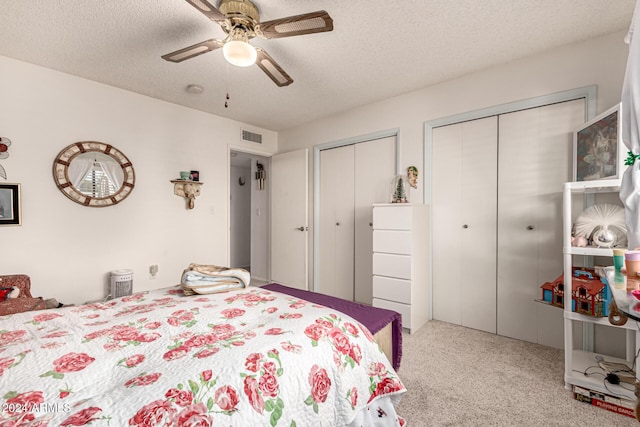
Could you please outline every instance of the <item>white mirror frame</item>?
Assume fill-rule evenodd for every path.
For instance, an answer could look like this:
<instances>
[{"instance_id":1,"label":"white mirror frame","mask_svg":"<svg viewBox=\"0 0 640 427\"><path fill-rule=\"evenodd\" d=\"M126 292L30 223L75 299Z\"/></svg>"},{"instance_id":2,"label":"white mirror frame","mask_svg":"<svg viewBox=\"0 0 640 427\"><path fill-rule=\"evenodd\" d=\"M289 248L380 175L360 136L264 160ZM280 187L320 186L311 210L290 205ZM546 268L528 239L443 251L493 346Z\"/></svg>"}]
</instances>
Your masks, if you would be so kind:
<instances>
[{"instance_id":1,"label":"white mirror frame","mask_svg":"<svg viewBox=\"0 0 640 427\"><path fill-rule=\"evenodd\" d=\"M114 205L122 201L130 194L134 187L135 183L135 174L131 161L120 151L108 144L94 141L83 141L74 143L68 146L60 152L54 161L53 166L53 174L54 180L57 186L63 194L73 201L84 206L95 207L105 207ZM69 179L68 172L68 167L73 159L82 154L91 152L99 152L107 155L115 160L122 168L124 175L123 183L119 190L114 194L110 196L101 198L92 197L84 194L74 187Z\"/></svg>"}]
</instances>

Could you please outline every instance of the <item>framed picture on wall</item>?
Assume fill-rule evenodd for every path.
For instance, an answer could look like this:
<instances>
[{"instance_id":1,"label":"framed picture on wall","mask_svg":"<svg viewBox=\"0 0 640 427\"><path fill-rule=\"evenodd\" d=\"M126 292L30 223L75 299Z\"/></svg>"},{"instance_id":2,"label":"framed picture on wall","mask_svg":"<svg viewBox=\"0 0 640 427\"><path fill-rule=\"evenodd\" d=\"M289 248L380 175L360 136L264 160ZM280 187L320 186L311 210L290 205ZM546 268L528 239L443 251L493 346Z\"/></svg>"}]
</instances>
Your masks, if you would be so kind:
<instances>
[{"instance_id":1,"label":"framed picture on wall","mask_svg":"<svg viewBox=\"0 0 640 427\"><path fill-rule=\"evenodd\" d=\"M574 181L584 181L621 178L625 167L624 162L625 151L621 139L620 103L611 108L584 124L574 132L573 153L574 151L573 161Z\"/></svg>"},{"instance_id":2,"label":"framed picture on wall","mask_svg":"<svg viewBox=\"0 0 640 427\"><path fill-rule=\"evenodd\" d=\"M10 226L21 225L21 212L20 189L20 184L10 184L0 184L0 226Z\"/></svg>"}]
</instances>

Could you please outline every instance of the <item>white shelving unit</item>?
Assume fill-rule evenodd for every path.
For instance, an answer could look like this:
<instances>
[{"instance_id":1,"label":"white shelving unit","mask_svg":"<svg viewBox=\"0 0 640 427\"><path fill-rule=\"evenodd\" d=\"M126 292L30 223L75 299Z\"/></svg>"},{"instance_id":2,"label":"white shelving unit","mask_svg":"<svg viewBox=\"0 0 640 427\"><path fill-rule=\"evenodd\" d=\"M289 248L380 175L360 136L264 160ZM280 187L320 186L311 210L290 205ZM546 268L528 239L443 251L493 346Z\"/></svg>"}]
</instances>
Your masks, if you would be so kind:
<instances>
[{"instance_id":1,"label":"white shelving unit","mask_svg":"<svg viewBox=\"0 0 640 427\"><path fill-rule=\"evenodd\" d=\"M624 326L615 326L610 324L607 317L594 317L580 314L572 311L572 278L573 256L578 255L589 257L603 256L608 258L613 256L612 249L592 247L573 247L571 243L572 221L572 204L574 195L583 195L588 205L593 203L595 193L614 193L619 191L621 180L617 179L602 180L565 183L563 197L563 233L564 279L565 288L564 299L565 386L568 390L575 385L610 394L614 393L629 400L636 400L632 389L626 384L627 388L617 385L605 384L601 375L584 375L586 368L597 366L596 355L602 355L607 361L625 363L630 367L640 346L640 334L637 323L630 318ZM594 352L593 332L595 325L626 329L626 360ZM583 333L583 349L574 349L573 340L573 331L574 321L581 322Z\"/></svg>"}]
</instances>

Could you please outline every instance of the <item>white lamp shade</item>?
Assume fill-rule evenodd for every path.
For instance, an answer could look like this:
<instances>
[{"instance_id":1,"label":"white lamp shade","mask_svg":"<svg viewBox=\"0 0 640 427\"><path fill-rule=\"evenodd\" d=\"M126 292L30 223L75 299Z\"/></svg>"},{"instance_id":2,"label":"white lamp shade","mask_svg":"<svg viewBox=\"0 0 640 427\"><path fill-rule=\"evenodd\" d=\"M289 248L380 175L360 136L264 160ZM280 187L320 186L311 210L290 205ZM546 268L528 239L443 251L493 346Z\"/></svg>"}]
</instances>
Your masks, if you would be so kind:
<instances>
[{"instance_id":1,"label":"white lamp shade","mask_svg":"<svg viewBox=\"0 0 640 427\"><path fill-rule=\"evenodd\" d=\"M250 66L255 63L257 56L256 49L249 43L239 40L233 40L224 44L223 49L223 53L226 60L233 65L244 67Z\"/></svg>"}]
</instances>

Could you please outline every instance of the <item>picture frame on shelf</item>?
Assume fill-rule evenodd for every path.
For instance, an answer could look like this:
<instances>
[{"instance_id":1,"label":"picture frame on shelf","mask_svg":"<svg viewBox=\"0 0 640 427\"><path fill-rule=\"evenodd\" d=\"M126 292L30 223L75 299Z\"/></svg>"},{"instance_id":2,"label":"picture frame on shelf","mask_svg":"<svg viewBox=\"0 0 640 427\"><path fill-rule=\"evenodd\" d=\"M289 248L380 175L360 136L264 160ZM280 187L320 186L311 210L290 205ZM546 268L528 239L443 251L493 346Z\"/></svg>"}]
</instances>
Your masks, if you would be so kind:
<instances>
[{"instance_id":1,"label":"picture frame on shelf","mask_svg":"<svg viewBox=\"0 0 640 427\"><path fill-rule=\"evenodd\" d=\"M573 181L584 181L610 179L620 179L625 167L624 163L625 151L621 137L620 102L582 125L573 132Z\"/></svg>"},{"instance_id":2,"label":"picture frame on shelf","mask_svg":"<svg viewBox=\"0 0 640 427\"><path fill-rule=\"evenodd\" d=\"M0 226L14 226L21 225L21 211L20 188L20 184L2 183L0 186Z\"/></svg>"}]
</instances>

